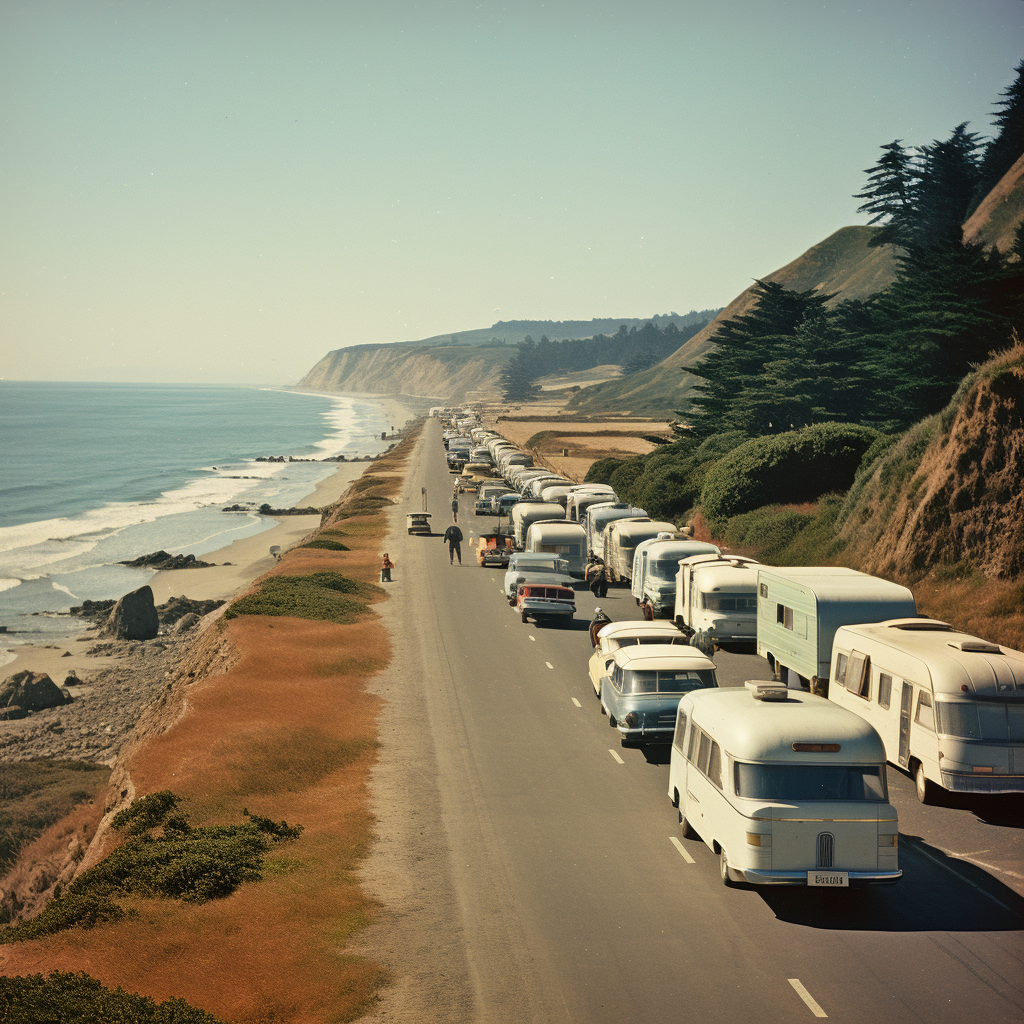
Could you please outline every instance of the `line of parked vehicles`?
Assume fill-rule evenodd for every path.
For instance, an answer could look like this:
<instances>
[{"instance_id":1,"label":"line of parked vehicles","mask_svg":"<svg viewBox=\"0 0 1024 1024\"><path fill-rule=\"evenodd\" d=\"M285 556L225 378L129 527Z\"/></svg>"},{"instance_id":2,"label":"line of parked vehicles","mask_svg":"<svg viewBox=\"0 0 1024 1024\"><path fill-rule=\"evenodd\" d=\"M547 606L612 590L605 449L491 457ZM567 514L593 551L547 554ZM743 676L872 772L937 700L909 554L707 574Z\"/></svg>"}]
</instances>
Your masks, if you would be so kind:
<instances>
[{"instance_id":1,"label":"line of parked vehicles","mask_svg":"<svg viewBox=\"0 0 1024 1024\"><path fill-rule=\"evenodd\" d=\"M942 792L1024 793L1024 654L960 632L944 622L920 617L909 589L854 570L835 567L772 567L724 552L619 500L607 485L579 485L540 467L504 438L471 424L446 432L446 448L469 456L458 471L463 490L477 489L477 513L509 517L506 528L482 535L480 564L506 564L503 592L525 621L570 621L575 613L574 590L589 566L601 564L612 582L628 584L646 619L609 623L600 630L588 668L595 695L624 747L670 743L669 798L678 810L684 838L700 837L719 858L723 882L841 887L898 881L898 821L886 791L887 762L910 773L922 803L938 801ZM714 661L703 651L734 647L757 651L774 670L775 679L719 689Z\"/></svg>"}]
</instances>

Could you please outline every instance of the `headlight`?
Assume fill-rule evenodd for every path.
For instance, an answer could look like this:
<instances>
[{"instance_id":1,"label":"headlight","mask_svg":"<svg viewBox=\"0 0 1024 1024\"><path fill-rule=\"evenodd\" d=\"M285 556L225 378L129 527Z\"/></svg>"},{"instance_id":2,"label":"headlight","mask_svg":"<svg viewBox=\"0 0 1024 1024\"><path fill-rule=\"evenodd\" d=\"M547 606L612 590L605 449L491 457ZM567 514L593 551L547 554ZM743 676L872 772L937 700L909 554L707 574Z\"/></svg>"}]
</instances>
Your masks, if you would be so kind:
<instances>
[{"instance_id":1,"label":"headlight","mask_svg":"<svg viewBox=\"0 0 1024 1024\"><path fill-rule=\"evenodd\" d=\"M630 728L636 728L640 722L640 718L636 711L631 711L621 720L623 724Z\"/></svg>"}]
</instances>

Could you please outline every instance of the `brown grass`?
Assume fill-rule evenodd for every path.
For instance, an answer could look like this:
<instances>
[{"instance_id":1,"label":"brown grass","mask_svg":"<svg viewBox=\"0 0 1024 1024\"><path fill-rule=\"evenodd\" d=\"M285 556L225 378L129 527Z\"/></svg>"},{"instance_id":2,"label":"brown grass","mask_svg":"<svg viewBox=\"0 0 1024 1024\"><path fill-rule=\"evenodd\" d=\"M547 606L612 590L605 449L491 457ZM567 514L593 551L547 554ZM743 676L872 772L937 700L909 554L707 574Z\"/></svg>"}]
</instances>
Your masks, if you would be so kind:
<instances>
[{"instance_id":1,"label":"brown grass","mask_svg":"<svg viewBox=\"0 0 1024 1024\"><path fill-rule=\"evenodd\" d=\"M364 1012L387 977L378 965L345 952L348 943L372 918L376 908L361 890L354 871L371 844L373 821L368 809L368 773L376 757L378 699L366 692L365 681L391 658L388 635L376 616L370 611L352 625L242 615L224 627L241 656L230 672L194 683L189 692L187 712L166 731L136 750L129 767L138 795L169 788L186 798L186 810L197 824L239 820L242 808L305 828L300 838L276 848L268 858L264 881L243 885L234 895L199 906L153 900L135 901L136 916L122 922L5 947L2 971L11 974L83 969L104 983L164 1000L175 995L225 1020L247 1024L347 1021ZM357 579L375 579L386 522L383 516L347 518L345 506L333 508L329 522L342 524L350 552L298 548L288 553L274 572L296 574L333 568ZM379 483L380 492L395 492L397 475ZM410 445L389 460L398 469Z\"/></svg>"}]
</instances>

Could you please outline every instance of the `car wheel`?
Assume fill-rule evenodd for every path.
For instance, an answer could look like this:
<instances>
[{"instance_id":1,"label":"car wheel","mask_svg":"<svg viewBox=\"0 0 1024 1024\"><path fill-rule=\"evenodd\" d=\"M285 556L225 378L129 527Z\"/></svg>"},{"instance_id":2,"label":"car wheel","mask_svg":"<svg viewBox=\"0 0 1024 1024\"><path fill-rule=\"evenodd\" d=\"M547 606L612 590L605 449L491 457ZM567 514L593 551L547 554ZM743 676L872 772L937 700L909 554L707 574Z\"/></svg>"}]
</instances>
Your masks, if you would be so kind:
<instances>
[{"instance_id":1,"label":"car wheel","mask_svg":"<svg viewBox=\"0 0 1024 1024\"><path fill-rule=\"evenodd\" d=\"M608 715L609 721L609 725L613 728L617 727L617 722L614 716L609 712Z\"/></svg>"},{"instance_id":2,"label":"car wheel","mask_svg":"<svg viewBox=\"0 0 1024 1024\"><path fill-rule=\"evenodd\" d=\"M685 816L680 811L679 820L682 837L685 839L693 839L697 838L697 834Z\"/></svg>"},{"instance_id":3,"label":"car wheel","mask_svg":"<svg viewBox=\"0 0 1024 1024\"><path fill-rule=\"evenodd\" d=\"M680 799L678 789L673 789L673 792L671 800L673 807L679 807ZM682 820L682 816L680 813L680 820Z\"/></svg>"},{"instance_id":4,"label":"car wheel","mask_svg":"<svg viewBox=\"0 0 1024 1024\"><path fill-rule=\"evenodd\" d=\"M527 613L523 612L521 615L521 620L524 624L528 622L528 617Z\"/></svg>"},{"instance_id":5,"label":"car wheel","mask_svg":"<svg viewBox=\"0 0 1024 1024\"><path fill-rule=\"evenodd\" d=\"M938 788L932 781L927 779L923 765L918 762L914 775L915 787L918 799L922 804L931 805L937 803L938 792Z\"/></svg>"},{"instance_id":6,"label":"car wheel","mask_svg":"<svg viewBox=\"0 0 1024 1024\"><path fill-rule=\"evenodd\" d=\"M733 883L729 875L729 869L726 852L722 847L720 854L720 876L723 883L726 887L732 887Z\"/></svg>"}]
</instances>

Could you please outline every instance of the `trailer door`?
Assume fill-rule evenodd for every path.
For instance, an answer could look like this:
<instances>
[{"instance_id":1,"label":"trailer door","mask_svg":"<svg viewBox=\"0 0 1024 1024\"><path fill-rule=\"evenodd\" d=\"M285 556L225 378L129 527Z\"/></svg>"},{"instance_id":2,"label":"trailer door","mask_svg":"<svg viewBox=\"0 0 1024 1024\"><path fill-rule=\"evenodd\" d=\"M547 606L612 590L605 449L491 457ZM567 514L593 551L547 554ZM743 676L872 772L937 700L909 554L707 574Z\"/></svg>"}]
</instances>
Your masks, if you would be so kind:
<instances>
[{"instance_id":1,"label":"trailer door","mask_svg":"<svg viewBox=\"0 0 1024 1024\"><path fill-rule=\"evenodd\" d=\"M913 693L913 685L908 682L902 682L900 717L898 762L901 767L907 767L909 758L909 739Z\"/></svg>"}]
</instances>

